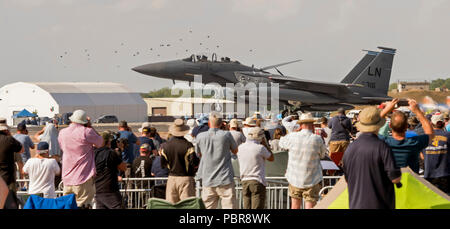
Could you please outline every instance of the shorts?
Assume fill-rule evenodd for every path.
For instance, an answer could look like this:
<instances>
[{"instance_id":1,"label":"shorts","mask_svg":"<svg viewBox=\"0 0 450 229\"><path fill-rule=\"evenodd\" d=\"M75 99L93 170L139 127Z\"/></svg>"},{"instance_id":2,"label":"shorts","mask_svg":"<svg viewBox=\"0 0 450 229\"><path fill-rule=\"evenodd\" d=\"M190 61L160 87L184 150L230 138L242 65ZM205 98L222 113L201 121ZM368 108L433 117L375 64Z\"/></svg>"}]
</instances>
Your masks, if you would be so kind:
<instances>
[{"instance_id":1,"label":"shorts","mask_svg":"<svg viewBox=\"0 0 450 229\"><path fill-rule=\"evenodd\" d=\"M221 200L221 203L222 209L237 209L237 205L235 185L234 182L230 184L214 187L203 187L202 192L202 199L207 209L216 209L218 206L219 200Z\"/></svg>"},{"instance_id":2,"label":"shorts","mask_svg":"<svg viewBox=\"0 0 450 229\"><path fill-rule=\"evenodd\" d=\"M173 203L176 203L180 201L191 197L195 197L196 186L195 182L194 177L188 176L169 176L168 179L166 189L166 200Z\"/></svg>"},{"instance_id":3,"label":"shorts","mask_svg":"<svg viewBox=\"0 0 450 229\"><path fill-rule=\"evenodd\" d=\"M343 141L330 141L329 144L330 145L329 147L330 157L336 165L340 166L344 153L346 150L349 144L349 141L341 140Z\"/></svg>"},{"instance_id":4,"label":"shorts","mask_svg":"<svg viewBox=\"0 0 450 229\"><path fill-rule=\"evenodd\" d=\"M290 183L288 188L289 192L289 196L296 199L305 199L305 201L313 202L317 202L319 199L319 193L321 188L321 184L320 183L308 188L300 188L293 186Z\"/></svg>"},{"instance_id":5,"label":"shorts","mask_svg":"<svg viewBox=\"0 0 450 229\"><path fill-rule=\"evenodd\" d=\"M77 205L80 208L89 208L93 206L93 202L95 193L95 189L94 178L92 177L89 179L84 183L79 185L64 185L63 191L63 195L74 194L76 195L76 199Z\"/></svg>"},{"instance_id":6,"label":"shorts","mask_svg":"<svg viewBox=\"0 0 450 229\"><path fill-rule=\"evenodd\" d=\"M95 194L96 205L96 209L123 209L123 206L122 197L120 193L121 192L116 192L112 193L99 193Z\"/></svg>"}]
</instances>

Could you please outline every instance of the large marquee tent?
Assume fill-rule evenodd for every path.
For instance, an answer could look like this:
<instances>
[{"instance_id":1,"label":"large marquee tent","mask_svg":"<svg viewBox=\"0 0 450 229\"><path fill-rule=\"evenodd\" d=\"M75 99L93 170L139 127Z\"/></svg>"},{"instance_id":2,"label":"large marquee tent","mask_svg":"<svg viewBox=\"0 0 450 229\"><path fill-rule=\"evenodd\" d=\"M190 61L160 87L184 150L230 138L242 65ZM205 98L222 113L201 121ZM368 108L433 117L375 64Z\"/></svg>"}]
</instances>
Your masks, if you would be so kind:
<instances>
[{"instance_id":1,"label":"large marquee tent","mask_svg":"<svg viewBox=\"0 0 450 229\"><path fill-rule=\"evenodd\" d=\"M95 82L73 83L75 82L52 83L45 83L41 82L37 83L21 82L4 85L0 90L0 117L6 118L9 125L14 125L14 115L25 109L36 114L40 117L47 117L52 118L56 115L73 112L74 110L81 109L85 110L93 120L103 115L116 115L119 120L126 120L129 122L142 122L147 121L147 105L138 93L131 91L123 85L118 83Z\"/></svg>"}]
</instances>

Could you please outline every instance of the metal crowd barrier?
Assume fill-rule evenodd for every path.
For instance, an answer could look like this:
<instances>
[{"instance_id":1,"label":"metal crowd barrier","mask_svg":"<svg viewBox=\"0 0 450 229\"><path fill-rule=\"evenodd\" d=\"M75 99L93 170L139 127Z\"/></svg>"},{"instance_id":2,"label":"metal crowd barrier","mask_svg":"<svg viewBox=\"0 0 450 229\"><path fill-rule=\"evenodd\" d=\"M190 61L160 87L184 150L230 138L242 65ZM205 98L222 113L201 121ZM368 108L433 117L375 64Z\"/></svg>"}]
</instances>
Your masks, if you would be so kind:
<instances>
[{"instance_id":1,"label":"metal crowd barrier","mask_svg":"<svg viewBox=\"0 0 450 229\"><path fill-rule=\"evenodd\" d=\"M154 197L152 191L155 183L158 185L166 182L168 178L125 178L119 183L120 187L120 191L125 201L126 208L131 209L145 209L149 198ZM285 177L266 177L267 184L266 189L266 209L288 209L291 207L290 198L288 194L288 183ZM322 188L319 194L321 199L326 194L325 192L333 187L341 177L339 176L324 176L321 184ZM235 178L236 190L236 195L239 208L242 209L243 205L242 186L239 178ZM17 196L25 196L29 194L26 190L21 190L21 188L28 187L29 179L20 179L16 181L18 187ZM56 193L58 197L63 195L63 185L61 182L57 187ZM202 188L200 182L197 182L196 193L197 197L201 197L201 190Z\"/></svg>"}]
</instances>

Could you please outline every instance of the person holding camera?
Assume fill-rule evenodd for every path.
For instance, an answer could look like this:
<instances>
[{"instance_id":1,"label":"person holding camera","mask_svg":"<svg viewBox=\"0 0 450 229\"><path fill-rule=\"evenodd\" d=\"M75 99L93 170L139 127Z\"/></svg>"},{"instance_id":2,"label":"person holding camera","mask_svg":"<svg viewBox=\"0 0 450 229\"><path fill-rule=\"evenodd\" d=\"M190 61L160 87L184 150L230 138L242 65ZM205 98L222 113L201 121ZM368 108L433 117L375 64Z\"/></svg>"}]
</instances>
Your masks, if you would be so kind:
<instances>
[{"instance_id":1,"label":"person holding camera","mask_svg":"<svg viewBox=\"0 0 450 229\"><path fill-rule=\"evenodd\" d=\"M95 160L94 147L99 148L103 146L103 138L93 129L85 111L81 110L76 110L70 118L71 124L66 128L60 131L58 141L64 154L62 158L62 180L64 184L63 194L65 195L73 193L76 195L77 206L81 208L90 208L92 204L95 195L94 176L96 172L95 167Z\"/></svg>"}]
</instances>

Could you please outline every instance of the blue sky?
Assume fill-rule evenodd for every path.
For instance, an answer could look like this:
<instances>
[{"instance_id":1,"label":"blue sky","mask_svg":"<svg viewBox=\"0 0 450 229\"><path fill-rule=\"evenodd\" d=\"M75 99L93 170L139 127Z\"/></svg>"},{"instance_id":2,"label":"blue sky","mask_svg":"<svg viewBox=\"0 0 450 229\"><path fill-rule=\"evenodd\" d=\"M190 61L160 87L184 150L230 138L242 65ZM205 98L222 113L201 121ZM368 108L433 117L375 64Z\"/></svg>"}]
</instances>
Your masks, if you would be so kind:
<instances>
[{"instance_id":1,"label":"blue sky","mask_svg":"<svg viewBox=\"0 0 450 229\"><path fill-rule=\"evenodd\" d=\"M235 58L248 65L264 66L301 58L302 62L279 68L286 74L302 78L333 82L339 82L362 57L362 49L374 49L378 46L394 47L398 49L394 62L391 81L402 80L429 80L441 77L449 77L450 43L450 1L440 0L379 0L375 1L361 0L197 0L1 0L0 5L0 86L17 81L106 81L123 83L134 91L143 92L171 85L171 81L145 76L132 71L132 67L152 62L181 58L197 52L212 51ZM162 43L171 47L159 47Z\"/></svg>"}]
</instances>

